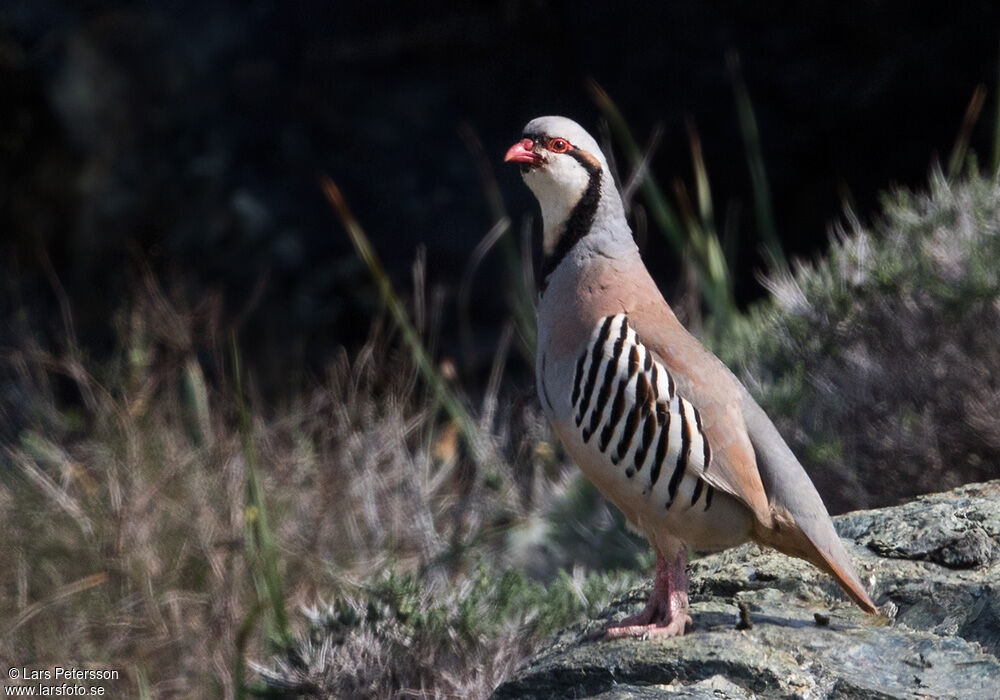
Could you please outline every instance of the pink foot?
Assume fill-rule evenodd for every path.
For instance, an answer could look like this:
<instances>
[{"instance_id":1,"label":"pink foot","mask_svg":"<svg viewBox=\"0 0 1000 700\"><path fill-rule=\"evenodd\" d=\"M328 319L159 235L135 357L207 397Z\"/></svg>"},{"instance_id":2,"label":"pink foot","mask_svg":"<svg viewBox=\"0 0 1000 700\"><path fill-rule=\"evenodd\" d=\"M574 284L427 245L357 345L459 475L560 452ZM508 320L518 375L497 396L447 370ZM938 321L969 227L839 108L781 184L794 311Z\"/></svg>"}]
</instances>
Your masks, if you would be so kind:
<instances>
[{"instance_id":1,"label":"pink foot","mask_svg":"<svg viewBox=\"0 0 1000 700\"><path fill-rule=\"evenodd\" d=\"M665 624L660 622L648 624L624 625L618 623L607 628L604 635L608 639L631 638L665 638L684 635L688 626L693 624L692 618L684 612L675 616Z\"/></svg>"},{"instance_id":2,"label":"pink foot","mask_svg":"<svg viewBox=\"0 0 1000 700\"><path fill-rule=\"evenodd\" d=\"M634 637L646 638L655 637L663 638L683 635L693 621L687 613L688 601L688 581L686 572L687 552L683 549L669 562L657 551L657 571L653 589L647 605L642 611L619 622L610 625L604 630L603 637L611 639Z\"/></svg>"}]
</instances>

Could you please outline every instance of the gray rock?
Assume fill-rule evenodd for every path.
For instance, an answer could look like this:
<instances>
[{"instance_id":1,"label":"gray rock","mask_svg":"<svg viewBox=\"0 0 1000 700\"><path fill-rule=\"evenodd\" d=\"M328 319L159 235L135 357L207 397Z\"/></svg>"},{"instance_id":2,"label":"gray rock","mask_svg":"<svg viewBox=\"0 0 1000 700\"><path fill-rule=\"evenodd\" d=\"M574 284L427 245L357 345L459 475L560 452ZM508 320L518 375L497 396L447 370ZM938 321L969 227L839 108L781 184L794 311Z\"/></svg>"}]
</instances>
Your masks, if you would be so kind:
<instances>
[{"instance_id":1,"label":"gray rock","mask_svg":"<svg viewBox=\"0 0 1000 700\"><path fill-rule=\"evenodd\" d=\"M552 644L494 692L493 698L598 698L605 700L660 698L1000 698L1000 480L919 498L902 506L847 514L835 519L839 533L847 540L859 574L885 614L869 618L845 599L831 580L806 563L751 545L695 560L691 565L693 629L685 637L665 640L589 640L588 636L610 622L639 610L649 590L636 590L604 612L603 618L563 631ZM749 608L752 628L736 630L740 603Z\"/></svg>"}]
</instances>

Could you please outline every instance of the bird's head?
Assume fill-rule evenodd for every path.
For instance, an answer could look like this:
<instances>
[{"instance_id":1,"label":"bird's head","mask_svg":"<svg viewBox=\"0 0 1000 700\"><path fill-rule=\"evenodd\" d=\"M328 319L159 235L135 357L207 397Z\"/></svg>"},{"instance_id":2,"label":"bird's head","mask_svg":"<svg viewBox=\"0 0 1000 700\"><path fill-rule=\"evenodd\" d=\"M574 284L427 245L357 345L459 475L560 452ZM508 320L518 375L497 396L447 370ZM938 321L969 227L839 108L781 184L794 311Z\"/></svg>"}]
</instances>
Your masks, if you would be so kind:
<instances>
[{"instance_id":1,"label":"bird's head","mask_svg":"<svg viewBox=\"0 0 1000 700\"><path fill-rule=\"evenodd\" d=\"M569 212L581 199L592 181L598 179L607 168L606 161L597 143L579 124L565 117L549 116L534 119L525 126L521 139L506 152L505 162L519 163L523 179L542 205L543 215L549 207Z\"/></svg>"},{"instance_id":2,"label":"bird's head","mask_svg":"<svg viewBox=\"0 0 1000 700\"><path fill-rule=\"evenodd\" d=\"M613 231L632 240L625 220L623 208L605 157L594 138L576 122L561 116L535 118L525 126L520 140L506 152L505 161L519 164L524 181L533 192L540 205L543 222L543 280L578 241L598 228L611 236Z\"/></svg>"}]
</instances>

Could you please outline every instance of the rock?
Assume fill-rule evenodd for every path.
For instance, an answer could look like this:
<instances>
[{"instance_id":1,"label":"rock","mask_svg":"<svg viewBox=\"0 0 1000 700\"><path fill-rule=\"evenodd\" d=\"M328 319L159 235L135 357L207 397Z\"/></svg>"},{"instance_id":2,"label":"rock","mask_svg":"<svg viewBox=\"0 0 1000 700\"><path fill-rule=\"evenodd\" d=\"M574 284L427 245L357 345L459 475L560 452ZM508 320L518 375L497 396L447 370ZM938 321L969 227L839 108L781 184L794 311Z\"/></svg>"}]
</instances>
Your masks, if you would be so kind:
<instances>
[{"instance_id":1,"label":"rock","mask_svg":"<svg viewBox=\"0 0 1000 700\"><path fill-rule=\"evenodd\" d=\"M566 630L493 694L493 699L574 697L607 700L671 697L694 698L906 698L921 697L1000 698L1000 479L920 498L901 506L847 514L834 520L883 615L867 617L841 594L831 579L805 563L750 544L691 562L691 612L695 626L685 637L663 640L590 641L586 637L609 622L639 610L649 590L637 590L608 609L602 618ZM738 632L739 603L749 607L753 628Z\"/></svg>"}]
</instances>

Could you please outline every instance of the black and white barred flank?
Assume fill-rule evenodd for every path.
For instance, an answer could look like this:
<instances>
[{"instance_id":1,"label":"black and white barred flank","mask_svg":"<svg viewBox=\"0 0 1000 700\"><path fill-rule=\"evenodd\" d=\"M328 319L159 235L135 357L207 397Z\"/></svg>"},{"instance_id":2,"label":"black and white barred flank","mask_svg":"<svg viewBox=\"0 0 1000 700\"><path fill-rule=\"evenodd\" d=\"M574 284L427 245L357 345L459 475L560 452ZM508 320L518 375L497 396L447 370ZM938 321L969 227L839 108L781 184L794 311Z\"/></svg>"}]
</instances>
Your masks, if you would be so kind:
<instances>
[{"instance_id":1,"label":"black and white barred flank","mask_svg":"<svg viewBox=\"0 0 1000 700\"><path fill-rule=\"evenodd\" d=\"M710 466L712 455L697 409L687 400L677 395L675 382L669 373L637 337L624 313L604 318L595 328L590 340L577 361L571 397L575 422L586 444L593 442L615 467L622 467L628 480L637 477L645 480L644 495L666 496L665 506L668 510L676 503L679 490L690 493L688 508L694 506L703 495L705 510L711 505L713 489L699 477ZM657 488L661 475L666 478L666 494L662 484ZM680 489L686 475L689 480L686 489Z\"/></svg>"}]
</instances>

